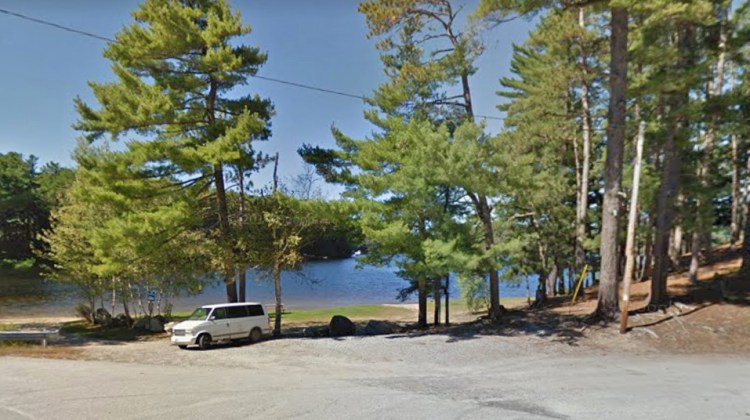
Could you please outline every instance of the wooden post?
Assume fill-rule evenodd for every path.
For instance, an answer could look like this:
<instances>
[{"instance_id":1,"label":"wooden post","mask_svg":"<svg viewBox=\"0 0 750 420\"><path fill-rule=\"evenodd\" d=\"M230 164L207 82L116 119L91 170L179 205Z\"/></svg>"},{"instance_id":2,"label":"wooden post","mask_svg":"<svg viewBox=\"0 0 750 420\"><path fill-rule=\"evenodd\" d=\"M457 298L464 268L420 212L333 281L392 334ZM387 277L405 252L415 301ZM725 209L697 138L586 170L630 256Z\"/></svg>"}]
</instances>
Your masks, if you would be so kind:
<instances>
[{"instance_id":1,"label":"wooden post","mask_svg":"<svg viewBox=\"0 0 750 420\"><path fill-rule=\"evenodd\" d=\"M629 213L628 226L625 252L626 256L626 261L624 273L621 310L620 319L620 333L623 334L627 331L628 309L630 297L630 288L633 276L634 260L635 237L638 214L638 200L642 153L645 136L645 122L641 119L639 126L636 147L636 155L634 163L634 171Z\"/></svg>"},{"instance_id":2,"label":"wooden post","mask_svg":"<svg viewBox=\"0 0 750 420\"><path fill-rule=\"evenodd\" d=\"M584 265L584 266L575 289L575 291L571 300L571 305L574 304L581 288L581 286L588 270L588 264Z\"/></svg>"}]
</instances>

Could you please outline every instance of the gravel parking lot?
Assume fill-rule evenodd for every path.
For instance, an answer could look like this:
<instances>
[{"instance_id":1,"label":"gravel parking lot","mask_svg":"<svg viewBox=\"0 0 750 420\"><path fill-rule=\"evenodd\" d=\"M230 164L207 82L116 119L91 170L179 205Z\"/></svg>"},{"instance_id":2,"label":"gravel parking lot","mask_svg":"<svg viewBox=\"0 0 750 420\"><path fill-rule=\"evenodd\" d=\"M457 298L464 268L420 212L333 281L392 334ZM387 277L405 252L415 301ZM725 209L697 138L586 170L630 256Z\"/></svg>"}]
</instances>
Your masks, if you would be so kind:
<instances>
[{"instance_id":1,"label":"gravel parking lot","mask_svg":"<svg viewBox=\"0 0 750 420\"><path fill-rule=\"evenodd\" d=\"M615 354L558 343L537 337L465 336L428 335L415 337L399 336L269 340L256 344L220 346L207 351L181 350L169 345L167 339L124 344L85 346L79 357L87 360L59 360L0 358L0 418L182 418L196 415L227 418L525 418L539 419L620 418L750 418L750 360L736 356L684 356Z\"/></svg>"}]
</instances>

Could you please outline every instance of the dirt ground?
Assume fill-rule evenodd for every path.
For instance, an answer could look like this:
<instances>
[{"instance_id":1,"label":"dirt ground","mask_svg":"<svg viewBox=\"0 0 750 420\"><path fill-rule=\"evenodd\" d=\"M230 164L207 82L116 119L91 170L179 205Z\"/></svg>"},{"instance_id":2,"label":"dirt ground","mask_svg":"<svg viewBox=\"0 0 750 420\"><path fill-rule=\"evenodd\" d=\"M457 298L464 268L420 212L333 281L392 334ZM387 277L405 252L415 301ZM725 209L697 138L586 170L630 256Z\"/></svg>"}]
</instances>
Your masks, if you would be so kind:
<instances>
[{"instance_id":1,"label":"dirt ground","mask_svg":"<svg viewBox=\"0 0 750 420\"><path fill-rule=\"evenodd\" d=\"M686 273L690 255L683 256L680 270L670 275L668 281L669 304L657 307L648 305L648 297L651 285L651 280L633 283L631 290L631 303L628 324L627 343L639 351L678 353L750 353L750 279L741 277L737 274L742 263L738 247L725 246L713 250L709 258L699 270L697 284L691 284ZM584 299L571 306L568 296L555 299L543 310L529 315L573 328L587 328L581 340L594 346L619 347L623 345L617 325L587 327L586 317L595 310L598 290L596 286L585 290Z\"/></svg>"}]
</instances>

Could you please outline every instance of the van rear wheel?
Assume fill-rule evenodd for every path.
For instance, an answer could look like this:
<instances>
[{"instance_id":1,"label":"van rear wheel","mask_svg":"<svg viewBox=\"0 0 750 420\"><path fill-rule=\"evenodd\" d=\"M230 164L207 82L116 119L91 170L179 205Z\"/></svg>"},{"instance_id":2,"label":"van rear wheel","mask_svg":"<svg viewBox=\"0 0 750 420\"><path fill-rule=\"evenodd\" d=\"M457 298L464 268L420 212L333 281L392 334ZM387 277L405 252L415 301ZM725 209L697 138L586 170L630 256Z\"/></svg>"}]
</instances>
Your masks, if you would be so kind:
<instances>
[{"instance_id":1,"label":"van rear wheel","mask_svg":"<svg viewBox=\"0 0 750 420\"><path fill-rule=\"evenodd\" d=\"M249 338L251 343L255 343L259 342L262 338L262 332L259 327L258 329L257 327L252 330L251 330Z\"/></svg>"},{"instance_id":2,"label":"van rear wheel","mask_svg":"<svg viewBox=\"0 0 750 420\"><path fill-rule=\"evenodd\" d=\"M198 339L198 345L201 350L207 350L211 345L211 338L209 334L202 334Z\"/></svg>"}]
</instances>

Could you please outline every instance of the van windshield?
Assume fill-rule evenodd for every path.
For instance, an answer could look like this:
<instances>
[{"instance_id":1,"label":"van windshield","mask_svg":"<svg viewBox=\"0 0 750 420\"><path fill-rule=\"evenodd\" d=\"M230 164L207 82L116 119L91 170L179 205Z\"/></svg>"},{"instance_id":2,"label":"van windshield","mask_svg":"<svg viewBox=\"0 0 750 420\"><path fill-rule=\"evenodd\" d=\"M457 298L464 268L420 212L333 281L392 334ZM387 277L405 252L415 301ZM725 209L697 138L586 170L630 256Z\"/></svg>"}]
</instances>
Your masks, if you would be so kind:
<instances>
[{"instance_id":1,"label":"van windshield","mask_svg":"<svg viewBox=\"0 0 750 420\"><path fill-rule=\"evenodd\" d=\"M206 320L208 316L209 310L210 309L202 308L197 308L190 316L187 320Z\"/></svg>"}]
</instances>

